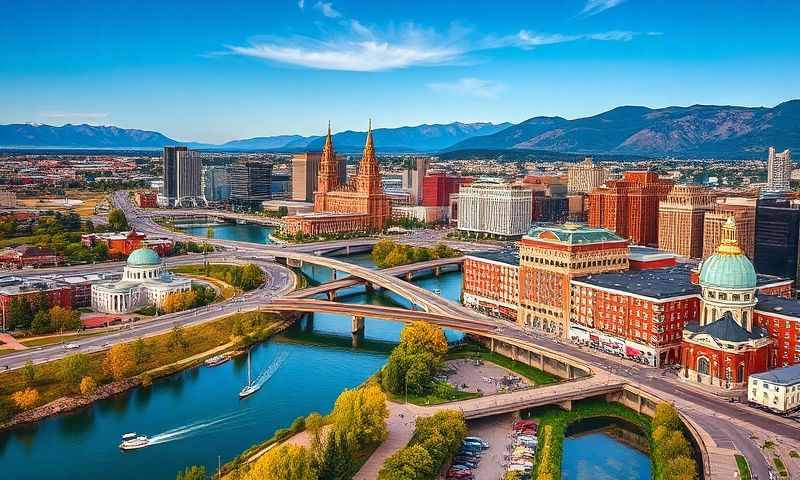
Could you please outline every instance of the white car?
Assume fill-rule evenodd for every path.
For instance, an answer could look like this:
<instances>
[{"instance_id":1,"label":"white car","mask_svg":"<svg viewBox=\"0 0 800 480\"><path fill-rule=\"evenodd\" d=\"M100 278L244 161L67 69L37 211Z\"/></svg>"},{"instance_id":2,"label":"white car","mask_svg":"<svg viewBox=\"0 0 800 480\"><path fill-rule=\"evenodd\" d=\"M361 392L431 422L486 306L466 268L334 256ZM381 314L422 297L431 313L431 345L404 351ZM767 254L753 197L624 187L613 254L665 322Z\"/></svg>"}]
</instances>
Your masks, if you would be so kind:
<instances>
[{"instance_id":1,"label":"white car","mask_svg":"<svg viewBox=\"0 0 800 480\"><path fill-rule=\"evenodd\" d=\"M66 343L68 344L64 344L63 348L66 349L71 350L80 348L79 345L72 343Z\"/></svg>"}]
</instances>

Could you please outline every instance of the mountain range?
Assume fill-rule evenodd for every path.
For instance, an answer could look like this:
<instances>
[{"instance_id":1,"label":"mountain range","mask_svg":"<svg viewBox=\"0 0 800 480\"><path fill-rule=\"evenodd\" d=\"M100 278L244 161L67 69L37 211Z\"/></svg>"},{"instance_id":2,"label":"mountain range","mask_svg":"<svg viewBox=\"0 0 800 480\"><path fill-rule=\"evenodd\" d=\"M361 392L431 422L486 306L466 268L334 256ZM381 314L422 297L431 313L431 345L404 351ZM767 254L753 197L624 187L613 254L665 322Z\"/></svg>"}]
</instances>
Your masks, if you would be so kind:
<instances>
[{"instance_id":1,"label":"mountain range","mask_svg":"<svg viewBox=\"0 0 800 480\"><path fill-rule=\"evenodd\" d=\"M622 106L597 115L570 120L560 117L534 117L517 124L505 123L453 123L377 129L373 131L376 146L380 152L439 152L449 158L458 158L458 152L507 152L509 158L520 157L522 152L542 152L654 157L669 156L688 158L746 158L763 157L763 152L769 147L800 149L800 100L791 100L771 108L703 105L654 109L640 106ZM176 141L158 132L107 126L75 125L54 126L31 124L0 125L0 148L69 148L148 149L177 144L185 144L197 149L240 151L274 151L291 152L322 149L323 136L279 135L236 140L218 145ZM335 150L344 153L360 153L365 141L366 132L346 131L334 134Z\"/></svg>"}]
</instances>

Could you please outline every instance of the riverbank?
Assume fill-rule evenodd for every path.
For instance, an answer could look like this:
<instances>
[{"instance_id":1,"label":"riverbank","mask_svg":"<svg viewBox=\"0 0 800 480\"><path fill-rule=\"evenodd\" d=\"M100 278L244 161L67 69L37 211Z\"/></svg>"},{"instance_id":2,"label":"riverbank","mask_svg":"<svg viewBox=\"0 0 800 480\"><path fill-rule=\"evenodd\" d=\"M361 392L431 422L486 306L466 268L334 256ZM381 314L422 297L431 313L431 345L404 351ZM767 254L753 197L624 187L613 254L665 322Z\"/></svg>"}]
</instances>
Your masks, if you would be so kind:
<instances>
[{"instance_id":1,"label":"riverbank","mask_svg":"<svg viewBox=\"0 0 800 480\"><path fill-rule=\"evenodd\" d=\"M168 333L115 346L111 351L88 354L78 354L56 361L12 371L0 375L0 419L5 420L0 426L1 430L79 408L143 384L147 385L155 378L166 376L197 365L209 356L233 349L240 349L263 341L286 328L295 321L260 312L248 312L231 315L212 322L184 329L177 328ZM27 389L36 390L37 404L24 408L14 401L13 394ZM81 389L68 379L76 379L82 383L86 377L99 387L95 390L78 393ZM113 357L111 352L115 349L121 354ZM125 378L115 378L120 371Z\"/></svg>"}]
</instances>

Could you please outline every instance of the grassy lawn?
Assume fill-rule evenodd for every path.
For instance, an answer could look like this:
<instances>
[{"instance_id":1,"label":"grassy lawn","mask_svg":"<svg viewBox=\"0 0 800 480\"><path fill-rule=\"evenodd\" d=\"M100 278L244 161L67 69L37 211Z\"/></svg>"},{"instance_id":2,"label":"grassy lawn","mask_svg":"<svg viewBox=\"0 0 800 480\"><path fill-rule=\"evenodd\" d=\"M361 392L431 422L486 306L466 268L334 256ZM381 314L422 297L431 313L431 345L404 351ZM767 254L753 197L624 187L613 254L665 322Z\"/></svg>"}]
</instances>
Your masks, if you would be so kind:
<instances>
[{"instance_id":1,"label":"grassy lawn","mask_svg":"<svg viewBox=\"0 0 800 480\"><path fill-rule=\"evenodd\" d=\"M20 340L21 343L29 347L35 347L49 345L64 342L69 342L78 339L93 336L99 334L100 332L95 333L84 333L78 334L56 335L36 338L28 340Z\"/></svg>"},{"instance_id":2,"label":"grassy lawn","mask_svg":"<svg viewBox=\"0 0 800 480\"><path fill-rule=\"evenodd\" d=\"M779 476L783 478L787 478L788 477L788 473L784 464L781 459L777 456L773 456L773 462L777 471Z\"/></svg>"},{"instance_id":3,"label":"grassy lawn","mask_svg":"<svg viewBox=\"0 0 800 480\"><path fill-rule=\"evenodd\" d=\"M259 312L248 312L235 314L216 321L182 329L182 343L176 347L173 331L143 340L145 347L145 355L135 366L128 376L132 377L153 369L176 362L223 345L231 341L235 330L243 331L242 343L247 344L265 340L271 335L278 324L279 317ZM66 363L65 358L35 366L35 379L32 386L39 391L39 406L60 397L75 394L75 387L66 384L63 380L63 367ZM0 374L0 422L18 411L10 398L12 394L27 387L21 369ZM99 385L110 383L113 379L103 366L106 355L105 351L85 355L87 360L87 369L84 375L92 377Z\"/></svg>"},{"instance_id":4,"label":"grassy lawn","mask_svg":"<svg viewBox=\"0 0 800 480\"><path fill-rule=\"evenodd\" d=\"M205 265L200 264L176 266L170 270L178 274L182 274L206 277L210 277L224 283L232 288L236 287L244 267L240 265L224 264L216 264L210 263L207 269Z\"/></svg>"},{"instance_id":5,"label":"grassy lawn","mask_svg":"<svg viewBox=\"0 0 800 480\"><path fill-rule=\"evenodd\" d=\"M419 406L438 405L458 401L481 397L480 393L467 392L455 390L452 395L446 398L440 396L433 392L428 393L421 395L410 393L407 397L407 402ZM398 403L402 403L406 401L406 395L396 395L389 392L385 392L387 396L391 400Z\"/></svg>"},{"instance_id":6,"label":"grassy lawn","mask_svg":"<svg viewBox=\"0 0 800 480\"><path fill-rule=\"evenodd\" d=\"M46 241L49 236L47 235L32 235L30 236L23 236L0 240L0 248L12 247L24 244L37 244L41 242Z\"/></svg>"},{"instance_id":7,"label":"grassy lawn","mask_svg":"<svg viewBox=\"0 0 800 480\"><path fill-rule=\"evenodd\" d=\"M522 418L537 418L540 422L539 428L540 434L539 443L540 447L536 452L536 459L532 479L542 474L544 469L550 474L547 478L559 479L562 477L561 468L563 453L563 444L566 427L571 423L583 419L593 417L617 417L639 426L647 437L650 438L650 419L616 403L610 403L594 400L585 400L578 402L574 402L572 411L566 411L554 406L543 407L531 410L523 414Z\"/></svg>"},{"instance_id":8,"label":"grassy lawn","mask_svg":"<svg viewBox=\"0 0 800 480\"><path fill-rule=\"evenodd\" d=\"M736 454L735 457L741 480L751 480L751 476L748 464L746 460L742 455Z\"/></svg>"},{"instance_id":9,"label":"grassy lawn","mask_svg":"<svg viewBox=\"0 0 800 480\"><path fill-rule=\"evenodd\" d=\"M468 358L468 359L479 358L510 370L530 380L536 385L541 385L555 383L561 381L561 379L536 368L520 362L515 361L509 358L496 353L492 353L480 345L470 343L455 347L445 355L445 360L461 359Z\"/></svg>"},{"instance_id":10,"label":"grassy lawn","mask_svg":"<svg viewBox=\"0 0 800 480\"><path fill-rule=\"evenodd\" d=\"M209 276L185 273L182 273L183 276L190 278L204 281L213 285L218 289L219 293L217 300L227 300L235 296L239 291L238 289L227 283L219 279ZM173 269L172 272L179 273Z\"/></svg>"}]
</instances>

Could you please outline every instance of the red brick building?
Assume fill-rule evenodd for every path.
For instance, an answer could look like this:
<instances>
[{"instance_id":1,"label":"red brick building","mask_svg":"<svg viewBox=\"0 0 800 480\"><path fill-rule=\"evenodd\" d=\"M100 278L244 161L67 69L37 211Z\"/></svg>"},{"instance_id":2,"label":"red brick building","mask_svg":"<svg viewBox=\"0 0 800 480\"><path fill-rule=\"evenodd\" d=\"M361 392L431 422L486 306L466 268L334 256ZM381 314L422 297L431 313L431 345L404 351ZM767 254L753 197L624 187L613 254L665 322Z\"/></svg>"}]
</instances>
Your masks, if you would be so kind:
<instances>
[{"instance_id":1,"label":"red brick building","mask_svg":"<svg viewBox=\"0 0 800 480\"><path fill-rule=\"evenodd\" d=\"M134 201L137 206L141 208L157 208L157 193L154 191L137 191L134 195Z\"/></svg>"},{"instance_id":2,"label":"red brick building","mask_svg":"<svg viewBox=\"0 0 800 480\"><path fill-rule=\"evenodd\" d=\"M640 245L653 246L658 244L658 230L659 202L666 199L673 186L672 181L660 179L656 173L640 171L625 172L622 179L607 181L605 185L594 190L589 195L589 203L588 224L594 227L602 227L613 231L618 235Z\"/></svg>"},{"instance_id":3,"label":"red brick building","mask_svg":"<svg viewBox=\"0 0 800 480\"><path fill-rule=\"evenodd\" d=\"M451 195L458 192L461 185L467 185L472 183L473 179L469 177L450 176L443 172L433 172L423 177L422 188L422 205L430 207L444 207L450 205L450 199Z\"/></svg>"},{"instance_id":4,"label":"red brick building","mask_svg":"<svg viewBox=\"0 0 800 480\"><path fill-rule=\"evenodd\" d=\"M519 297L519 255L512 252L499 252L495 253L483 253L468 255L465 259L463 270L463 303L490 316L498 316L516 321L518 315Z\"/></svg>"},{"instance_id":5,"label":"red brick building","mask_svg":"<svg viewBox=\"0 0 800 480\"><path fill-rule=\"evenodd\" d=\"M133 251L143 246L155 250L162 258L172 253L173 242L167 238L148 239L145 234L139 233L134 230L127 232L118 232L83 234L81 237L81 242L84 246L91 247L97 244L104 244L108 248L110 256L127 256Z\"/></svg>"},{"instance_id":6,"label":"red brick building","mask_svg":"<svg viewBox=\"0 0 800 480\"><path fill-rule=\"evenodd\" d=\"M0 252L0 266L7 268L21 268L32 267L57 266L63 262L63 257L46 248L28 245L23 245L15 247L7 248Z\"/></svg>"},{"instance_id":7,"label":"red brick building","mask_svg":"<svg viewBox=\"0 0 800 480\"><path fill-rule=\"evenodd\" d=\"M20 298L26 299L29 303L33 304L41 293L45 294L51 307L57 305L66 308L73 308L72 298L73 298L72 290L69 286L48 280L38 279L13 279L13 283L0 287L0 317L3 325L7 325L9 319L11 304L13 300Z\"/></svg>"}]
</instances>

